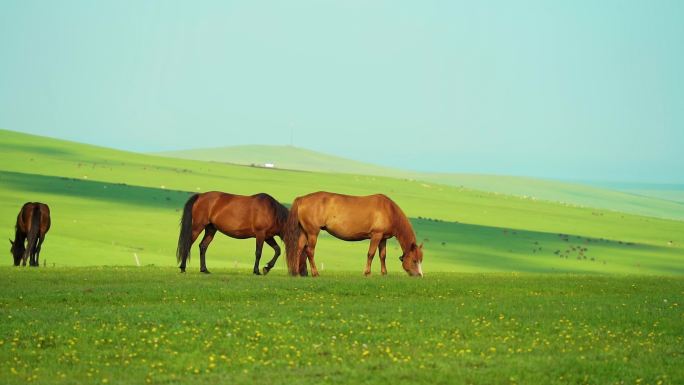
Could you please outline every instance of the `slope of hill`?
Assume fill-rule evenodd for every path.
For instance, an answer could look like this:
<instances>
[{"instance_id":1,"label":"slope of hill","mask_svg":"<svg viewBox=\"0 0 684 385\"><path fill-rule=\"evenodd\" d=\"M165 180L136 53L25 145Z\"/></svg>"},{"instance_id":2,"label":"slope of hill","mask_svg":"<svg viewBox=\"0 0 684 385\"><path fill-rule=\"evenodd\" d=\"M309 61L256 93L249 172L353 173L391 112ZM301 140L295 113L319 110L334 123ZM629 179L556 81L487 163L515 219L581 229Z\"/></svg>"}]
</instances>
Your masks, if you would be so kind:
<instances>
[{"instance_id":1,"label":"slope of hill","mask_svg":"<svg viewBox=\"0 0 684 385\"><path fill-rule=\"evenodd\" d=\"M660 198L681 203L684 203L684 184L666 184L644 183L635 183L603 182L589 181L584 183L602 188L605 188L637 195Z\"/></svg>"},{"instance_id":2,"label":"slope of hill","mask_svg":"<svg viewBox=\"0 0 684 385\"><path fill-rule=\"evenodd\" d=\"M602 186L526 177L489 175L441 173L424 173L407 171L360 162L296 147L250 145L244 146L221 147L159 153L161 155L170 157L246 165L272 163L277 167L283 169L330 172L380 176L418 180L433 183L456 186L508 195L514 195L529 198L618 211L642 215L684 220L684 189L671 191L657 190L652 186L643 186L639 189L612 188L610 184ZM676 196L682 199L671 199Z\"/></svg>"},{"instance_id":3,"label":"slope of hill","mask_svg":"<svg viewBox=\"0 0 684 385\"><path fill-rule=\"evenodd\" d=\"M134 265L136 254L142 264L174 265L180 209L191 191L221 190L241 194L267 192L284 202L291 202L296 196L317 190L326 190L359 195L382 192L392 197L411 218L419 239L425 242L426 271L541 271L671 274L683 274L684 222L660 219L571 206L455 187L394 178L267 169L151 156L0 130L0 227L8 238L12 235L17 212L23 201L36 200L49 202L53 215L53 227L44 246L42 257L51 265ZM348 243L323 235L317 249L317 259L323 269L362 271L368 242ZM248 273L253 262L254 242L217 237L207 253L209 266L233 267ZM388 246L388 267L393 274L400 274L398 245L393 240ZM280 261L274 274L282 274L284 264Z\"/></svg>"},{"instance_id":4,"label":"slope of hill","mask_svg":"<svg viewBox=\"0 0 684 385\"><path fill-rule=\"evenodd\" d=\"M208 148L178 151L162 152L154 154L175 158L218 162L242 165L263 165L267 163L273 163L278 169L356 174L365 175L401 176L402 171L389 168L361 162L293 146L257 145L241 145L237 146Z\"/></svg>"}]
</instances>

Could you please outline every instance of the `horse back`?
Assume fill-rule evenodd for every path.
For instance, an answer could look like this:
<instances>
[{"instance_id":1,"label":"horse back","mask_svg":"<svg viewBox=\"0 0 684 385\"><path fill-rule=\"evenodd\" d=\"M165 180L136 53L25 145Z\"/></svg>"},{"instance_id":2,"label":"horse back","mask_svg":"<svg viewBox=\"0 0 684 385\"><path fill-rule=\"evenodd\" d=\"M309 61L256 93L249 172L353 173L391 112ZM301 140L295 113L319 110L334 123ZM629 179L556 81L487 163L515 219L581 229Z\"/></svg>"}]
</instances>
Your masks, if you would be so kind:
<instances>
[{"instance_id":1,"label":"horse back","mask_svg":"<svg viewBox=\"0 0 684 385\"><path fill-rule=\"evenodd\" d=\"M255 236L256 233L264 233L271 236L280 233L279 221L286 221L286 208L284 216L278 209L279 203L268 194L262 193L249 196L239 195L220 192L208 192L199 197L193 208L193 218L197 218L201 221L214 224L220 231L231 236L238 238Z\"/></svg>"},{"instance_id":2,"label":"horse back","mask_svg":"<svg viewBox=\"0 0 684 385\"><path fill-rule=\"evenodd\" d=\"M394 201L382 194L377 194L365 196L355 196L324 192L317 192L297 199L300 220L306 229L324 228L340 238L347 239L357 238L372 233L381 232L389 236L393 233L394 218L396 211Z\"/></svg>"},{"instance_id":3,"label":"horse back","mask_svg":"<svg viewBox=\"0 0 684 385\"><path fill-rule=\"evenodd\" d=\"M49 206L40 202L27 202L22 207L18 216L16 228L27 234L32 224L34 208L39 210L39 222L40 227L39 229L42 236L49 230L51 222L50 219L50 213Z\"/></svg>"}]
</instances>

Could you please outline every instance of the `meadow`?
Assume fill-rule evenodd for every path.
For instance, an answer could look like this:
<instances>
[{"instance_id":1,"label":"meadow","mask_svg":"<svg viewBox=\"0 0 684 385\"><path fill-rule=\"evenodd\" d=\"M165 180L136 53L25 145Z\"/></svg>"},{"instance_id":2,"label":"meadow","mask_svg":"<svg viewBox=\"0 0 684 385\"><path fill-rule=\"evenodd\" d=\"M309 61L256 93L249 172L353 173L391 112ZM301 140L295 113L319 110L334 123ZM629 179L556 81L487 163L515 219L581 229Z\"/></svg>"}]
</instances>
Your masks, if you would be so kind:
<instances>
[{"instance_id":1,"label":"meadow","mask_svg":"<svg viewBox=\"0 0 684 385\"><path fill-rule=\"evenodd\" d=\"M178 274L174 268L95 267L83 268L24 269L1 267L0 332L0 376L5 384L173 384L260 383L285 384L346 383L381 384L392 382L419 384L678 384L684 383L683 320L684 280L680 277L618 276L502 273L498 274L434 273L426 279L410 279L399 273L365 279L357 274L332 272L317 279L295 279L278 272L263 278L216 268L212 275Z\"/></svg>"},{"instance_id":2,"label":"meadow","mask_svg":"<svg viewBox=\"0 0 684 385\"><path fill-rule=\"evenodd\" d=\"M0 271L0 382L4 384L173 384L260 383L565 384L684 384L684 314L681 309L684 293L684 223L675 216L644 216L609 209L473 189L411 178L261 168L134 153L0 130L0 228L11 238L17 213L24 201L43 201L50 205L54 223L42 250L40 268L14 268L8 251ZM362 277L368 242L341 242L324 233L319 241L316 258L322 277L311 279L287 277L283 256L269 276L252 277L254 241L216 237L206 256L211 275L199 274L196 247L186 275L177 273L175 254L182 205L193 193L212 190L246 194L266 192L288 205L295 197L318 189L360 195L382 192L394 199L410 218L419 240L425 244L424 279L409 279L401 269L397 242L388 242L388 276L380 276L377 259L371 277ZM664 212L672 202L643 200L644 212ZM599 202L629 194L591 196L593 189L566 191ZM630 199L614 204L630 206L636 201ZM508 184L504 177L491 186ZM273 252L265 247L264 262Z\"/></svg>"}]
</instances>

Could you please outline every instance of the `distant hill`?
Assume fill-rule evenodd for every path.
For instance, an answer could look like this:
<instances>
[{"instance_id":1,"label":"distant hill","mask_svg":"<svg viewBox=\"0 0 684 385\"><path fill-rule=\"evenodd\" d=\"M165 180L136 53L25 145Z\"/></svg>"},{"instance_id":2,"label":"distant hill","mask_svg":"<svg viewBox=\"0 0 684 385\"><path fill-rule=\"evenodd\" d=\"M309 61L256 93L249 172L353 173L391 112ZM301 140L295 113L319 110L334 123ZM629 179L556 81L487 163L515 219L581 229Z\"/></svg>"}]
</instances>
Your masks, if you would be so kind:
<instances>
[{"instance_id":1,"label":"distant hill","mask_svg":"<svg viewBox=\"0 0 684 385\"><path fill-rule=\"evenodd\" d=\"M424 173L408 171L361 162L297 147L286 146L245 145L157 153L169 157L247 165L263 165L271 162L276 168L309 171L381 176L416 180L491 192L569 204L665 218L684 219L684 186L681 191L657 189L657 185L640 185L629 188L625 185L592 185L529 177L490 175L443 173Z\"/></svg>"},{"instance_id":2,"label":"distant hill","mask_svg":"<svg viewBox=\"0 0 684 385\"><path fill-rule=\"evenodd\" d=\"M258 145L242 145L236 146L209 148L156 153L155 155L159 155L177 158L228 163L243 165L263 165L269 163L274 164L276 168L284 169L323 172L330 172L369 175L384 175L391 174L401 176L403 171L352 160L298 147L288 146Z\"/></svg>"},{"instance_id":3,"label":"distant hill","mask_svg":"<svg viewBox=\"0 0 684 385\"><path fill-rule=\"evenodd\" d=\"M665 184L643 183L630 183L608 182L595 182L584 182L587 184L603 188L626 192L632 194L653 197L684 203L684 184Z\"/></svg>"}]
</instances>

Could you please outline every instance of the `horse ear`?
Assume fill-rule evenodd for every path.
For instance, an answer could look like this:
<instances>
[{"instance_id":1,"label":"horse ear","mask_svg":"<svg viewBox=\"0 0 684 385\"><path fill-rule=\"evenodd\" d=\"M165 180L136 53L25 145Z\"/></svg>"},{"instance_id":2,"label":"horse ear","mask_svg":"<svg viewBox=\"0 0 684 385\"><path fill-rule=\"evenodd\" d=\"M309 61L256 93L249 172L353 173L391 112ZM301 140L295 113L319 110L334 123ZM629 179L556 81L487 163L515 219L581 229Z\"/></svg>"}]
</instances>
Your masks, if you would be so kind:
<instances>
[{"instance_id":1,"label":"horse ear","mask_svg":"<svg viewBox=\"0 0 684 385\"><path fill-rule=\"evenodd\" d=\"M418 248L422 250L423 246L423 243L421 243Z\"/></svg>"}]
</instances>

